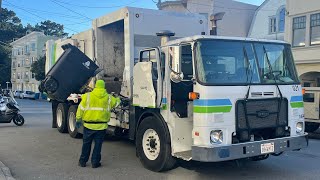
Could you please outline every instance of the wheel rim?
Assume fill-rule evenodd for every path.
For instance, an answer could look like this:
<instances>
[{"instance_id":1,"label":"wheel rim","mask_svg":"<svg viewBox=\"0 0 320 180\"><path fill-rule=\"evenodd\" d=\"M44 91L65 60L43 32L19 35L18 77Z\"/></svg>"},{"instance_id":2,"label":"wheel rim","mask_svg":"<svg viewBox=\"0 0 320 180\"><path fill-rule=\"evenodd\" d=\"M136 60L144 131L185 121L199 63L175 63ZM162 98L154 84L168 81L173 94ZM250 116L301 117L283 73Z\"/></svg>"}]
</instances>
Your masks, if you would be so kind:
<instances>
[{"instance_id":1,"label":"wheel rim","mask_svg":"<svg viewBox=\"0 0 320 180\"><path fill-rule=\"evenodd\" d=\"M156 131L152 129L147 129L144 134L143 137L142 144L144 153L149 160L154 160L159 156L160 150L160 139Z\"/></svg>"},{"instance_id":2,"label":"wheel rim","mask_svg":"<svg viewBox=\"0 0 320 180\"><path fill-rule=\"evenodd\" d=\"M19 114L15 120L15 122L19 125L23 123L23 122L22 118Z\"/></svg>"},{"instance_id":3,"label":"wheel rim","mask_svg":"<svg viewBox=\"0 0 320 180\"><path fill-rule=\"evenodd\" d=\"M58 109L57 112L57 126L60 127L62 126L62 118L63 120L62 115L62 110Z\"/></svg>"},{"instance_id":4,"label":"wheel rim","mask_svg":"<svg viewBox=\"0 0 320 180\"><path fill-rule=\"evenodd\" d=\"M68 119L69 119L69 125L70 131L74 132L75 130L75 122L76 124L75 118L75 114L72 112L71 112Z\"/></svg>"}]
</instances>

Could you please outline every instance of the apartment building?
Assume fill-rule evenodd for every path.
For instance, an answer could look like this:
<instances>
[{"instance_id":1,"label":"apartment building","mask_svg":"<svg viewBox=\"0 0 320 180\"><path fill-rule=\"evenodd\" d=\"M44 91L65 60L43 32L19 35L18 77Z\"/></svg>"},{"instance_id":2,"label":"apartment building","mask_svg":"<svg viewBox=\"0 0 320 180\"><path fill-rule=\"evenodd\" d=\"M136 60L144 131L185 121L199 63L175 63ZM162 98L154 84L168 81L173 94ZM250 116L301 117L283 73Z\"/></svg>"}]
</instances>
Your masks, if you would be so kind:
<instances>
[{"instance_id":1,"label":"apartment building","mask_svg":"<svg viewBox=\"0 0 320 180\"><path fill-rule=\"evenodd\" d=\"M254 5L240 2L232 0L163 0L158 2L158 7L160 10L181 12L190 13L198 13L204 16L208 19L208 26L211 31L212 25L210 18L211 15L224 14L222 19L217 21L217 35L222 36L226 36L247 37L255 12L258 7Z\"/></svg>"},{"instance_id":2,"label":"apartment building","mask_svg":"<svg viewBox=\"0 0 320 180\"><path fill-rule=\"evenodd\" d=\"M250 30L247 37L262 39L280 40L284 40L285 27L286 7L286 0L265 0L259 7L256 11L253 19L251 25Z\"/></svg>"},{"instance_id":3,"label":"apartment building","mask_svg":"<svg viewBox=\"0 0 320 180\"><path fill-rule=\"evenodd\" d=\"M11 43L12 47L12 56L11 77L12 89L15 90L31 91L38 92L38 88L39 82L35 78L34 74L31 71L31 66L33 62L37 61L40 57L45 55L45 44L47 40L54 39L58 39L55 37L47 36L42 32L30 32L23 37L14 41Z\"/></svg>"},{"instance_id":4,"label":"apartment building","mask_svg":"<svg viewBox=\"0 0 320 180\"><path fill-rule=\"evenodd\" d=\"M302 82L302 85L306 87L320 87L320 0L310 0L306 1L296 0L287 0L287 12L286 21L285 40L291 44L299 76Z\"/></svg>"}]
</instances>

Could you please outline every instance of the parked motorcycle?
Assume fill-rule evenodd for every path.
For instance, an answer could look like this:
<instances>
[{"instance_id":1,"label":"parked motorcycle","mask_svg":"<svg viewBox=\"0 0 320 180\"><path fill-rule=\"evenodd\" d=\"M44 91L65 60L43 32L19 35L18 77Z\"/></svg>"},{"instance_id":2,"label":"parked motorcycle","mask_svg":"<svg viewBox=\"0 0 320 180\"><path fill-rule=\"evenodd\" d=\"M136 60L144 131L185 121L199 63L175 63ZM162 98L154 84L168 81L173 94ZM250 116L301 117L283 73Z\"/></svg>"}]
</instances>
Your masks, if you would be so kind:
<instances>
[{"instance_id":1,"label":"parked motorcycle","mask_svg":"<svg viewBox=\"0 0 320 180\"><path fill-rule=\"evenodd\" d=\"M21 126L24 124L24 120L23 116L19 114L20 109L19 108L18 104L14 98L14 97L11 91L10 94L10 96L5 100L0 94L0 123L11 123L12 120L16 126Z\"/></svg>"}]
</instances>

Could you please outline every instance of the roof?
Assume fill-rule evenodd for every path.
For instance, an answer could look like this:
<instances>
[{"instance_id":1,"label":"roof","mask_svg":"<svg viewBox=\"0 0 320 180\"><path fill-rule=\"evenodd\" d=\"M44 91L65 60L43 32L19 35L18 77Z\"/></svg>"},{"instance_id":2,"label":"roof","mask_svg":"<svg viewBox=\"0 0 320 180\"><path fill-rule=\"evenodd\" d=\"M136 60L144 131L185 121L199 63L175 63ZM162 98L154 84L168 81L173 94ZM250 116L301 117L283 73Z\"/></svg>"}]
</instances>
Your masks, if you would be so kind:
<instances>
[{"instance_id":1,"label":"roof","mask_svg":"<svg viewBox=\"0 0 320 180\"><path fill-rule=\"evenodd\" d=\"M178 44L184 42L188 42L195 41L201 39L208 39L225 40L231 40L242 41L259 42L275 43L282 44L288 44L287 42L278 40L273 40L261 39L249 38L239 37L235 37L217 36L200 35L196 35L196 36L187 37L185 38L181 38L169 41L168 41L167 45L173 45Z\"/></svg>"},{"instance_id":2,"label":"roof","mask_svg":"<svg viewBox=\"0 0 320 180\"><path fill-rule=\"evenodd\" d=\"M44 33L42 32L34 31L16 40L9 44L13 45L17 44L21 41L29 37L36 35L43 35L44 37Z\"/></svg>"}]
</instances>

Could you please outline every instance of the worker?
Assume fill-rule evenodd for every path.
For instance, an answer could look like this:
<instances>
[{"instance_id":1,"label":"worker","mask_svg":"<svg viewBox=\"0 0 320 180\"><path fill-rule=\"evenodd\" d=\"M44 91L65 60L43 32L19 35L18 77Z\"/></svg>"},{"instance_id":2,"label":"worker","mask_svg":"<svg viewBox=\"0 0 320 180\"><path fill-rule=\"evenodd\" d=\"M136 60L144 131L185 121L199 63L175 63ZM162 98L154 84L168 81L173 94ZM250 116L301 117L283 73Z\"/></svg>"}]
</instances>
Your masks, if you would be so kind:
<instances>
[{"instance_id":1,"label":"worker","mask_svg":"<svg viewBox=\"0 0 320 180\"><path fill-rule=\"evenodd\" d=\"M76 127L79 128L83 125L83 141L82 152L79 161L79 167L85 167L90 155L92 140L95 143L91 159L92 168L96 168L101 166L100 159L101 161L101 150L103 141L106 133L105 130L107 129L109 120L110 120L111 110L116 107L120 104L120 98L116 98L108 94L105 88L105 82L102 80L97 80L93 91L82 96L82 100L78 108L76 115Z\"/></svg>"}]
</instances>

